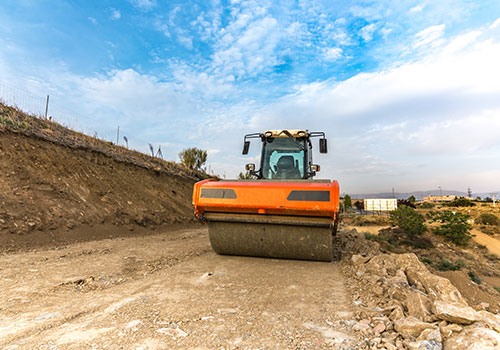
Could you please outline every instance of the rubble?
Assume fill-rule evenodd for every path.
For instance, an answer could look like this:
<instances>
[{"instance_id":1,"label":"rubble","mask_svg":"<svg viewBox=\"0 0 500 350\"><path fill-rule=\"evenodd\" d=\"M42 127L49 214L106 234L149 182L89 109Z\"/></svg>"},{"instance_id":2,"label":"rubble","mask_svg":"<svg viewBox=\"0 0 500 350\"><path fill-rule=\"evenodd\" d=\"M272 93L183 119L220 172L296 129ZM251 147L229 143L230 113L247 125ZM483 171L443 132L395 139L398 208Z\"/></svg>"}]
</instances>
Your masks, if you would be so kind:
<instances>
[{"instance_id":1,"label":"rubble","mask_svg":"<svg viewBox=\"0 0 500 350\"><path fill-rule=\"evenodd\" d=\"M461 332L451 337L444 342L444 350L496 350L500 349L500 334L493 330L483 327L473 326L466 328Z\"/></svg>"},{"instance_id":2,"label":"rubble","mask_svg":"<svg viewBox=\"0 0 500 350\"><path fill-rule=\"evenodd\" d=\"M435 329L436 327L435 325L421 321L414 317L411 316L406 318L401 319L394 322L394 327L397 332L406 338L417 338L424 330L429 329Z\"/></svg>"},{"instance_id":3,"label":"rubble","mask_svg":"<svg viewBox=\"0 0 500 350\"><path fill-rule=\"evenodd\" d=\"M460 350L465 349L500 349L500 315L496 315L484 310L478 312L468 305L466 300L452 283L448 279L432 274L414 253L400 254L385 254L373 255L373 250L365 249L365 253L353 255L344 260L344 267L356 291L355 297L357 301L359 321L353 328L369 338L371 348L376 349Z\"/></svg>"},{"instance_id":4,"label":"rubble","mask_svg":"<svg viewBox=\"0 0 500 350\"><path fill-rule=\"evenodd\" d=\"M447 303L437 300L433 302L433 307L432 309L437 318L451 322L461 324L470 324L479 319L479 315L475 310L468 306L463 304L451 303Z\"/></svg>"}]
</instances>

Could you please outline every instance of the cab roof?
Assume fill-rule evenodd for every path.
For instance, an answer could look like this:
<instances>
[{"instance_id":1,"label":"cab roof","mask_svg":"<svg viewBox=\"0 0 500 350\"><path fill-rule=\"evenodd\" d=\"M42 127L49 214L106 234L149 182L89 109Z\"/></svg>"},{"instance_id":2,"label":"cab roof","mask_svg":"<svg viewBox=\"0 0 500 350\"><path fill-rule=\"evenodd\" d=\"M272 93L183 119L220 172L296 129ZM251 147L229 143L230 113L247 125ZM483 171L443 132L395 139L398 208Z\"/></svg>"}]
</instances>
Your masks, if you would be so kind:
<instances>
[{"instance_id":1,"label":"cab roof","mask_svg":"<svg viewBox=\"0 0 500 350\"><path fill-rule=\"evenodd\" d=\"M308 137L310 133L306 130L288 130L284 129L286 130L267 130L264 134L265 137L271 137L276 138L281 137L286 138L284 137L289 137L286 133L286 131L295 138L299 138Z\"/></svg>"}]
</instances>

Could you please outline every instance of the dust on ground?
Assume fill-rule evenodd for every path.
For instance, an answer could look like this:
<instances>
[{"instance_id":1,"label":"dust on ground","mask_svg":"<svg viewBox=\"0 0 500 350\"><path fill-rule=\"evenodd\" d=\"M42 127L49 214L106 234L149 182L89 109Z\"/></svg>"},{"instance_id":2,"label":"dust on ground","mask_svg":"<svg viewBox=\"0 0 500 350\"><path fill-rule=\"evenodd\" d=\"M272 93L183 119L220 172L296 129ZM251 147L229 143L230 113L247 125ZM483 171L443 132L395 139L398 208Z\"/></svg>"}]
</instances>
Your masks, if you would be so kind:
<instances>
[{"instance_id":1,"label":"dust on ground","mask_svg":"<svg viewBox=\"0 0 500 350\"><path fill-rule=\"evenodd\" d=\"M352 330L353 320L353 307L339 265L330 263L226 256L217 255L210 249L206 227L199 227L140 237L126 237L74 244L57 248L0 255L0 348L5 349L147 349L184 348L212 349L216 348L351 349L366 348L360 335Z\"/></svg>"}]
</instances>

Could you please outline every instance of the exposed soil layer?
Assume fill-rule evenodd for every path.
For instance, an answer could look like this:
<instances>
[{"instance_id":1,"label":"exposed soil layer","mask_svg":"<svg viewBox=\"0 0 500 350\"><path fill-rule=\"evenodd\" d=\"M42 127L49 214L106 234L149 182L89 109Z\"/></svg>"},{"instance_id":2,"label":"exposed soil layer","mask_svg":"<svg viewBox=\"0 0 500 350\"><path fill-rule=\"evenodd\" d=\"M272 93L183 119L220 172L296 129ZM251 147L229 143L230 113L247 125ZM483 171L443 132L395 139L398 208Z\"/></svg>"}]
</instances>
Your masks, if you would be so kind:
<instances>
[{"instance_id":1,"label":"exposed soil layer","mask_svg":"<svg viewBox=\"0 0 500 350\"><path fill-rule=\"evenodd\" d=\"M49 241L44 235L60 237L67 231L69 235L79 235L78 231L70 230L81 225L91 226L102 225L95 232L96 238L103 238L113 225L125 225L131 229L139 227L153 227L166 224L185 223L193 220L193 215L191 202L192 186L197 179L155 170L119 161L102 153L79 148L73 148L41 139L12 132L0 130L0 242L10 242L18 236L20 242L30 241L34 246L38 236L41 243ZM80 239L68 239L69 243Z\"/></svg>"}]
</instances>

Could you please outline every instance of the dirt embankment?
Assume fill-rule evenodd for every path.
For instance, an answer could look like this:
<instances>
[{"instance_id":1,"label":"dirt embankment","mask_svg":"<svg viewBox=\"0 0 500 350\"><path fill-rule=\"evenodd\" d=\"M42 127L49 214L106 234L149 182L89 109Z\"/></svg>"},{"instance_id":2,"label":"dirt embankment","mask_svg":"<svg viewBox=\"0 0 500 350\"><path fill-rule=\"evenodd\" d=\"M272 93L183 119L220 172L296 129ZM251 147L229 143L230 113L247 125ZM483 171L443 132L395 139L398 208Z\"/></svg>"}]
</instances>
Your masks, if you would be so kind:
<instances>
[{"instance_id":1,"label":"dirt embankment","mask_svg":"<svg viewBox=\"0 0 500 350\"><path fill-rule=\"evenodd\" d=\"M36 123L50 124L1 105L0 136L0 251L8 251L50 244L67 244L73 242L135 234L146 233L145 226L149 229L165 224L190 223L193 219L191 200L193 182L198 180L194 173L177 164L151 158L149 164L146 156L98 140L93 143L94 148L85 146L87 136L66 129L64 134L60 125L55 124L56 133L41 129ZM20 115L34 124L21 123L15 119ZM43 132L52 137L43 137Z\"/></svg>"}]
</instances>

